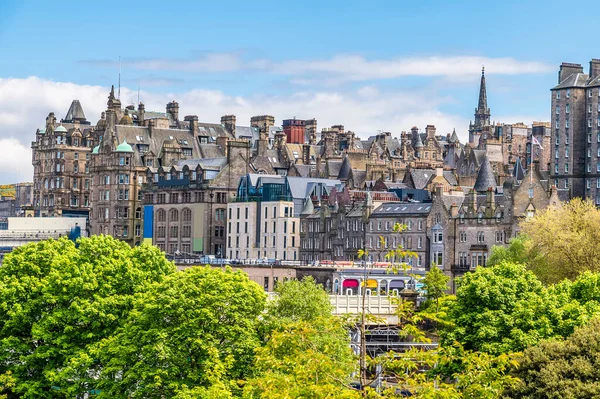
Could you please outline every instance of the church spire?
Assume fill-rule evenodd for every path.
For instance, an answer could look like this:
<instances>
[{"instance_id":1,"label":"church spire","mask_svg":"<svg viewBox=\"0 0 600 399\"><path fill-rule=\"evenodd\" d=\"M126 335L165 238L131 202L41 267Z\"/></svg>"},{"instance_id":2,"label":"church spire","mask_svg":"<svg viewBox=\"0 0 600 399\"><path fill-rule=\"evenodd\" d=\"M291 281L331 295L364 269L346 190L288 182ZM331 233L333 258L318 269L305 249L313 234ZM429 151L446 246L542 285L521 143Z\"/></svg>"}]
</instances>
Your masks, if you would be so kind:
<instances>
[{"instance_id":1,"label":"church spire","mask_svg":"<svg viewBox=\"0 0 600 399\"><path fill-rule=\"evenodd\" d=\"M486 126L490 124L490 110L487 104L487 97L485 77L485 68L483 65L481 78L479 95L478 106L475 112L475 121L474 125L477 127L481 127Z\"/></svg>"}]
</instances>

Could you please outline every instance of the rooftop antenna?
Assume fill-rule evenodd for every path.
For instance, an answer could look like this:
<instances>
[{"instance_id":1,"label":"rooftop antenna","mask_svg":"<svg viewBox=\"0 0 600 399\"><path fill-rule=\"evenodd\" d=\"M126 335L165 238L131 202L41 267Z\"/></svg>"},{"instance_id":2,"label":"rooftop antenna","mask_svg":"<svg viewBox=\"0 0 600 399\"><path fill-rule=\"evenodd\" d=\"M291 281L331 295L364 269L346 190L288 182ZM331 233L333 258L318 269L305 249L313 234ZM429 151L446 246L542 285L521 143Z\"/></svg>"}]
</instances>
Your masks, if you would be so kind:
<instances>
[{"instance_id":1,"label":"rooftop antenna","mask_svg":"<svg viewBox=\"0 0 600 399\"><path fill-rule=\"evenodd\" d=\"M121 58L119 55L119 66L118 83L118 99L120 99L121 81Z\"/></svg>"}]
</instances>

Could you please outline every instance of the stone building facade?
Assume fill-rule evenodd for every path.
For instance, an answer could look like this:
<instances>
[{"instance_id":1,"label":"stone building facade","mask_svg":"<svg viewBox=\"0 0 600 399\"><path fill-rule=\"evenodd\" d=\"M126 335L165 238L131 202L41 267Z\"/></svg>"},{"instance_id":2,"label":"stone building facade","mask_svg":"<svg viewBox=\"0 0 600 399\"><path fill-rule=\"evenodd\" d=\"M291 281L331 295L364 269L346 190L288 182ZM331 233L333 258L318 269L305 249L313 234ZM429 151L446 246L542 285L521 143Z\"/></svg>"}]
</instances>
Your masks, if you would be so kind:
<instances>
[{"instance_id":1,"label":"stone building facade","mask_svg":"<svg viewBox=\"0 0 600 399\"><path fill-rule=\"evenodd\" d=\"M555 185L564 193L565 198L579 197L593 199L595 203L600 205L600 107L599 103L600 93L600 60L594 59L590 62L589 73L585 74L581 64L562 63L559 70L558 79L558 85L551 89L551 111L552 117L551 124L552 134L551 141L552 145L550 173Z\"/></svg>"},{"instance_id":2,"label":"stone building facade","mask_svg":"<svg viewBox=\"0 0 600 399\"><path fill-rule=\"evenodd\" d=\"M32 145L32 161L34 169L33 184L33 198L32 205L36 216L82 216L87 217L91 206L91 183L90 176L91 154L92 148L97 141L97 137L86 118L81 105L78 101L74 99L64 119L59 124L54 113L49 113L44 127L36 131L36 138Z\"/></svg>"},{"instance_id":3,"label":"stone building facade","mask_svg":"<svg viewBox=\"0 0 600 399\"><path fill-rule=\"evenodd\" d=\"M429 242L430 238L428 233L430 229L428 216L431 210L431 203L416 203L388 202L382 204L372 212L367 229L367 238L366 247L372 260L376 262L405 262L416 268L428 268L430 263ZM402 258L395 254L392 258L385 258L388 251L400 248L409 251L415 255ZM394 227L397 223L405 227L403 231L394 231Z\"/></svg>"}]
</instances>

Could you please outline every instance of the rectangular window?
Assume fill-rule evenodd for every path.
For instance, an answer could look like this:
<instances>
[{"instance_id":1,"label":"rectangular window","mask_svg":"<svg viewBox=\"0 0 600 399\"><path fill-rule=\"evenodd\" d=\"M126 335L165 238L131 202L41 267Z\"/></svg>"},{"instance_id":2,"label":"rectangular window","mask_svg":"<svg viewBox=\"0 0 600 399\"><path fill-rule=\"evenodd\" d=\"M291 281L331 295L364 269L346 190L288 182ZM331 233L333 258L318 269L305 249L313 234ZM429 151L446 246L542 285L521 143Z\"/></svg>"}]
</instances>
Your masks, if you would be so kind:
<instances>
[{"instance_id":1,"label":"rectangular window","mask_svg":"<svg viewBox=\"0 0 600 399\"><path fill-rule=\"evenodd\" d=\"M568 173L569 171L569 164L565 163L564 167L565 173Z\"/></svg>"}]
</instances>

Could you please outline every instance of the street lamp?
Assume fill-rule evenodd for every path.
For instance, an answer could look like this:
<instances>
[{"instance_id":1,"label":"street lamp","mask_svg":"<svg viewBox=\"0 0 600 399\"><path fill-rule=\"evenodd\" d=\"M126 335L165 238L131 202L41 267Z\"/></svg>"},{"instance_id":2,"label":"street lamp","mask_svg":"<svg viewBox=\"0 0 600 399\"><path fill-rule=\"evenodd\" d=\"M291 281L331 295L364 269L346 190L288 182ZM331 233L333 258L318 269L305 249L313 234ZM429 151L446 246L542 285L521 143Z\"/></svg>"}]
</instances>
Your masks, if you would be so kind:
<instances>
[{"instance_id":1,"label":"street lamp","mask_svg":"<svg viewBox=\"0 0 600 399\"><path fill-rule=\"evenodd\" d=\"M360 342L361 349L360 350L360 375L361 385L364 397L366 394L365 387L367 383L366 370L366 314L365 310L366 295L367 273L367 260L364 258L368 257L366 248L367 246L366 236L367 228L372 211L373 205L371 193L367 191L365 199L362 217L363 226L364 230L363 235L364 240L363 257L363 282L362 287L358 286L361 291L362 299L361 319Z\"/></svg>"}]
</instances>

